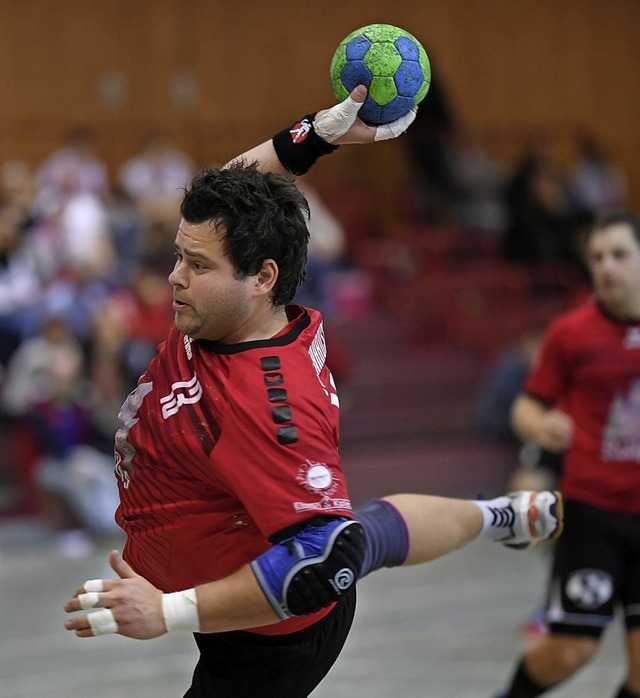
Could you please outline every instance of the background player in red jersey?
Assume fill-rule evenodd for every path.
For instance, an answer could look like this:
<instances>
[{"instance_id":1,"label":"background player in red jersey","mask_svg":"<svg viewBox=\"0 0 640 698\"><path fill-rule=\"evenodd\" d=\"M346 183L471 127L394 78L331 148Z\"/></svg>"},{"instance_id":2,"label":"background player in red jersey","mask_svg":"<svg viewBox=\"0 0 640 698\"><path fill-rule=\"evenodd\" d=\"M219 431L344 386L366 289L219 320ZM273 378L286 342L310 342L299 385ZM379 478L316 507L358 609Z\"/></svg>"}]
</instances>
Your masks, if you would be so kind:
<instances>
[{"instance_id":1,"label":"background player in red jersey","mask_svg":"<svg viewBox=\"0 0 640 698\"><path fill-rule=\"evenodd\" d=\"M566 502L565 532L557 544L548 592L548 620L551 633L525 651L505 698L529 698L541 695L576 672L594 656L603 632L612 619L616 605L622 606L627 632L629 671L615 698L638 698L640 694L640 220L627 212L605 214L594 225L587 239L586 256L596 295L583 305L560 316L547 330L539 357L513 407L513 425L521 437L551 451L564 454L560 487Z\"/></svg>"},{"instance_id":2,"label":"background player in red jersey","mask_svg":"<svg viewBox=\"0 0 640 698\"><path fill-rule=\"evenodd\" d=\"M100 609L68 620L65 626L82 638L114 632L144 640L172 630L195 630L200 656L187 697L218 696L233 698L263 695L303 698L320 682L337 657L347 637L355 609L355 580L379 567L423 562L450 551L482 534L518 547L559 534L562 509L555 493L521 493L481 503L417 495L396 495L372 502L353 514L338 450L338 398L328 366L320 313L290 303L304 275L308 237L305 200L289 175L301 174L339 143L365 143L397 136L408 127L415 113L377 129L366 125L356 117L367 92L358 87L342 105L306 117L221 169L206 170L195 178L181 205L182 218L175 241L176 264L168 279L173 289L175 325L122 408L116 442L116 466L121 502L115 517L128 536L122 557L112 552L111 565L121 580L87 580L65 607L69 611Z\"/></svg>"}]
</instances>

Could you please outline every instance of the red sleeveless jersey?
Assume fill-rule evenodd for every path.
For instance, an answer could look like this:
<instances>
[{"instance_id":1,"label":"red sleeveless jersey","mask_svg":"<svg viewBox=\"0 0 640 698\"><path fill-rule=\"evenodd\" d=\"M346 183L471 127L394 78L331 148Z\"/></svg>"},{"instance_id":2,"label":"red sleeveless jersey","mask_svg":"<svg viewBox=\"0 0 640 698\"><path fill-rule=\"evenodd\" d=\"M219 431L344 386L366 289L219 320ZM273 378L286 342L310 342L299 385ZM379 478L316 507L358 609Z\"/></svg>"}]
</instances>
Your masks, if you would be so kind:
<instances>
[{"instance_id":1,"label":"red sleeveless jersey","mask_svg":"<svg viewBox=\"0 0 640 698\"><path fill-rule=\"evenodd\" d=\"M550 326L542 346L540 356L529 374L525 388L530 395L551 404L559 403L559 407L572 417L574 424L572 443L563 460L563 472L560 485L566 498L578 500L608 510L640 516L640 322L632 323L617 321L606 315L595 301L589 302L561 316Z\"/></svg>"},{"instance_id":2,"label":"red sleeveless jersey","mask_svg":"<svg viewBox=\"0 0 640 698\"><path fill-rule=\"evenodd\" d=\"M339 429L338 400L326 360L326 350L321 315L315 311L288 306L290 325L273 339L229 345L191 339L173 328L119 413L122 426L116 434L116 466L121 502L115 517L127 535L124 556L136 571L164 592L184 589L230 575L270 547L269 536L318 514L353 516L338 453ZM257 632L291 632L314 622L328 610L308 617L292 619Z\"/></svg>"}]
</instances>

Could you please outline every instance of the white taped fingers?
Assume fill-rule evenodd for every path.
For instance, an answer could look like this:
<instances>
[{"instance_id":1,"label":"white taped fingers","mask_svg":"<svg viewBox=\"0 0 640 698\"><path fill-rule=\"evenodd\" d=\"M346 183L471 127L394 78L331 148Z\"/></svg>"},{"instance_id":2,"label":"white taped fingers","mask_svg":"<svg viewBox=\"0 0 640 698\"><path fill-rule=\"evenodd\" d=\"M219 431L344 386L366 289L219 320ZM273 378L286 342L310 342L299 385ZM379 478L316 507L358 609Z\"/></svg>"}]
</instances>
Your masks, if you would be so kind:
<instances>
[{"instance_id":1,"label":"white taped fingers","mask_svg":"<svg viewBox=\"0 0 640 698\"><path fill-rule=\"evenodd\" d=\"M168 632L180 630L183 631L198 632L200 628L200 623L198 613L198 604L195 588L172 593L165 593L162 597L162 612L166 628Z\"/></svg>"},{"instance_id":2,"label":"white taped fingers","mask_svg":"<svg viewBox=\"0 0 640 698\"><path fill-rule=\"evenodd\" d=\"M101 609L87 615L87 619L92 630L94 636L118 633L118 625L111 609Z\"/></svg>"},{"instance_id":3,"label":"white taped fingers","mask_svg":"<svg viewBox=\"0 0 640 698\"><path fill-rule=\"evenodd\" d=\"M364 102L357 102L348 96L343 102L335 106L330 109L320 117L314 120L313 125L316 132L322 139L328 143L332 143L349 130L356 120L358 113Z\"/></svg>"},{"instance_id":4,"label":"white taped fingers","mask_svg":"<svg viewBox=\"0 0 640 698\"><path fill-rule=\"evenodd\" d=\"M401 117L394 121L387 124L379 125L376 129L376 133L374 137L374 141L381 141L396 138L406 131L416 118L418 106L414 106L411 110Z\"/></svg>"},{"instance_id":5,"label":"white taped fingers","mask_svg":"<svg viewBox=\"0 0 640 698\"><path fill-rule=\"evenodd\" d=\"M87 619L94 636L118 633L118 625L111 609L104 608L87 615ZM104 591L104 581L101 579L92 579L84 582L83 586L85 593L78 595L78 601L82 610L86 610L94 608L99 604L99 594Z\"/></svg>"},{"instance_id":6,"label":"white taped fingers","mask_svg":"<svg viewBox=\"0 0 640 698\"><path fill-rule=\"evenodd\" d=\"M99 600L99 593L104 592L104 584L102 579L91 579L93 580L88 580L82 585L86 593L78 594L78 601L81 609L86 610L97 607Z\"/></svg>"},{"instance_id":7,"label":"white taped fingers","mask_svg":"<svg viewBox=\"0 0 640 698\"><path fill-rule=\"evenodd\" d=\"M94 608L98 605L99 599L99 594L96 592L86 592L88 593L79 594L77 598L81 609L86 610Z\"/></svg>"},{"instance_id":8,"label":"white taped fingers","mask_svg":"<svg viewBox=\"0 0 640 698\"><path fill-rule=\"evenodd\" d=\"M101 579L92 579L84 582L83 587L86 592L97 592L99 593L104 591L104 581Z\"/></svg>"}]
</instances>

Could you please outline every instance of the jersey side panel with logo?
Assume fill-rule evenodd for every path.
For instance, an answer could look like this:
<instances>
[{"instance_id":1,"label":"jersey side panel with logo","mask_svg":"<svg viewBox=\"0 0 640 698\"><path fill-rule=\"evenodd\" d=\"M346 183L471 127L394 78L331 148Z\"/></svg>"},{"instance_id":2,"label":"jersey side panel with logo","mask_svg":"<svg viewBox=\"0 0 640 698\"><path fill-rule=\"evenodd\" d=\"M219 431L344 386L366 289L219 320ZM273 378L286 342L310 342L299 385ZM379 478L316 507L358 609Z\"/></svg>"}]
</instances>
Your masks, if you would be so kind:
<instances>
[{"instance_id":1,"label":"jersey side panel with logo","mask_svg":"<svg viewBox=\"0 0 640 698\"><path fill-rule=\"evenodd\" d=\"M573 417L575 425L572 447L564 458L561 485L565 496L609 510L631 514L640 514L640 479L638 475L640 464L640 328L635 324L615 321L604 314L594 300L559 317L549 328L538 359L529 375L525 386L528 393L551 404L561 398L561 408Z\"/></svg>"}]
</instances>

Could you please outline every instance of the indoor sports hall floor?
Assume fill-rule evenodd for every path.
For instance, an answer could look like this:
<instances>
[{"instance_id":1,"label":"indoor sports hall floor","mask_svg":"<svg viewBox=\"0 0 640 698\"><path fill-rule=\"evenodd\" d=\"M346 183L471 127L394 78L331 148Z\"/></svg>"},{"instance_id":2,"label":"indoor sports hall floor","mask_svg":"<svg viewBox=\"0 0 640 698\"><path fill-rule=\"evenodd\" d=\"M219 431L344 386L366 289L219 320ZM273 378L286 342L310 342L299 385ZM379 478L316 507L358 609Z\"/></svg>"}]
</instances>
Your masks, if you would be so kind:
<instances>
[{"instance_id":1,"label":"indoor sports hall floor","mask_svg":"<svg viewBox=\"0 0 640 698\"><path fill-rule=\"evenodd\" d=\"M327 679L313 694L315 698L490 698L507 677L518 652L526 645L519 628L540 597L547 556L539 552L518 552L484 541L428 565L400 570L386 570L361 582L357 617L345 650ZM109 575L105 562L108 547L81 561L64 561L35 547L20 551L13 546L27 531L11 530L5 523L2 530L0 569L0 697L5 698L180 698L186 689L196 657L192 638L186 634L175 634L143 642L112 636L80 641L63 629L62 603L84 579ZM613 695L625 667L619 626L613 627L595 663L569 685L553 694L559 698L602 698Z\"/></svg>"},{"instance_id":2,"label":"indoor sports hall floor","mask_svg":"<svg viewBox=\"0 0 640 698\"><path fill-rule=\"evenodd\" d=\"M548 557L545 551L516 552L482 540L426 566L380 572L360 583L357 618L345 651L313 698L491 698L504 684L527 640L521 633L522 624L542 600ZM355 503L400 489L466 496L501 493L512 465L510 452L469 431L469 407L481 367L464 353L412 349L399 353L394 329L375 324L342 329L342 338L353 359L354 369L343 417L343 456ZM32 519L0 519L0 698L180 698L186 690L196 655L192 637L181 633L143 642L113 636L81 641L63 629L62 604L85 579L110 576L106 554L122 541L108 541L86 559L64 560L54 554L41 527ZM570 683L552 694L560 698L605 698L614 694L625 669L621 627L614 625L594 663Z\"/></svg>"}]
</instances>

